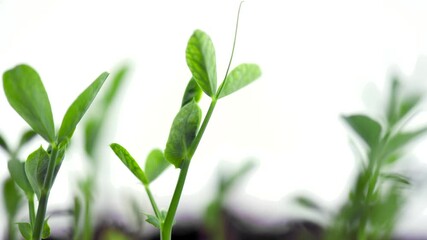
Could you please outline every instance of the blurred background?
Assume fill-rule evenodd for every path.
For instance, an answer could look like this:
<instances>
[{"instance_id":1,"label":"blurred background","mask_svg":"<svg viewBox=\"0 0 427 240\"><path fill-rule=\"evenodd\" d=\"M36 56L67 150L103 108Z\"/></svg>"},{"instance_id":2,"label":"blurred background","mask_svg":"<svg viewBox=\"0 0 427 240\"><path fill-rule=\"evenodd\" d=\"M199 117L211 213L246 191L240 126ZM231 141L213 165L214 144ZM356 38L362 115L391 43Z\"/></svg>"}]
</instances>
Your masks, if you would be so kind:
<instances>
[{"instance_id":1,"label":"blurred background","mask_svg":"<svg viewBox=\"0 0 427 240\"><path fill-rule=\"evenodd\" d=\"M307 212L296 210L290 199L297 195L308 195L330 209L336 209L347 197L349 186L354 178L356 162L349 144L349 131L340 118L342 114L365 112L377 114L391 75L396 72L418 89L426 89L427 65L427 6L426 1L318 1L312 0L290 1L246 0L242 8L236 49L232 67L244 62L258 63L264 73L260 79L237 93L220 101L190 167L178 215L197 216L213 196L219 169L235 169L248 159L255 159L257 165L232 192L228 204L250 218L262 217L266 224L297 216L307 216ZM164 148L172 121L180 105L182 94L191 76L185 61L185 49L189 38L195 29L201 29L210 35L216 48L218 81L222 80L230 56L239 1L229 0L201 1L170 1L94 0L90 1L40 0L0 0L0 71L3 72L21 63L27 63L38 71L43 81L51 102L55 121L58 126L67 108L79 93L103 71L113 72L122 64L130 64L131 71L110 116L100 161L102 187L95 197L98 208L125 215L129 208L123 204L124 198L137 196L144 211L151 210L143 188L114 155L107 145L113 142L121 143L142 164L151 148ZM73 142L52 190L49 209L61 209L71 206L77 180L88 172L81 144L82 130L77 129ZM427 234L425 223L427 219L427 190L416 192L399 223L398 233ZM0 131L12 144L17 144L20 135L26 128L26 124L10 107L4 95L0 93ZM163 209L168 206L179 171L170 167L151 187ZM421 169L427 169L427 140L423 140L411 152L411 163ZM7 177L7 156L0 152L0 181ZM40 138L23 150L22 160L36 147L44 143ZM427 122L425 110L417 118L418 123ZM209 103L206 97L200 102L205 114ZM5 220L5 211L0 207L0 227Z\"/></svg>"}]
</instances>

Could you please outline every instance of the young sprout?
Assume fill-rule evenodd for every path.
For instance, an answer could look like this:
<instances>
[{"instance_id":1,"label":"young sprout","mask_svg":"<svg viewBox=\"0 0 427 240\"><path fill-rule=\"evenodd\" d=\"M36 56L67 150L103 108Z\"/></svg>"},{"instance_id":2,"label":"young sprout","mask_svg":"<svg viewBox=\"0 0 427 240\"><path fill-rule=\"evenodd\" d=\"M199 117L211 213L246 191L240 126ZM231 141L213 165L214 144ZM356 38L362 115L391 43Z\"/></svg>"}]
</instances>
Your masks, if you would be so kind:
<instances>
[{"instance_id":1,"label":"young sprout","mask_svg":"<svg viewBox=\"0 0 427 240\"><path fill-rule=\"evenodd\" d=\"M422 95L417 93L409 94L404 94L400 81L395 77L391 85L391 89L384 115L386 121L382 124L378 121L366 115L361 114L345 116L343 118L357 136L364 150L363 154L359 154L362 158L362 165L348 200L336 215L326 232L326 239L330 240L341 239L391 239L399 215L406 198L404 190L410 185L410 179L402 174L390 170L391 166L401 159L410 143L421 136L427 133L427 125L411 132L402 129L407 124L409 117L414 111L420 102Z\"/></svg>"},{"instance_id":2,"label":"young sprout","mask_svg":"<svg viewBox=\"0 0 427 240\"><path fill-rule=\"evenodd\" d=\"M32 67L23 64L15 67L5 72L3 76L3 85L5 94L8 101L12 107L28 124L36 133L46 140L49 145L47 149L40 146L37 150L30 154L24 164L16 164L12 168L20 174L11 174L15 182L27 193L35 193L38 200L38 204L37 213L30 209L30 222L18 223L18 228L25 239L38 240L42 238L47 238L50 234L49 227L45 218L50 191L63 160L68 144L72 137L77 125L89 107L108 76L108 73L102 73L89 87L84 90L70 106L66 112L58 131L55 131L53 116L49 99L39 75Z\"/></svg>"},{"instance_id":3,"label":"young sprout","mask_svg":"<svg viewBox=\"0 0 427 240\"><path fill-rule=\"evenodd\" d=\"M92 107L92 112L97 114L90 114L83 123L84 127L84 148L87 158L89 166L88 175L79 181L78 188L80 192L79 197L76 193L74 200L74 214L73 239L78 239L89 240L93 239L93 225L92 221L93 217L93 213L92 206L94 193L97 191L100 161L99 151L108 121L111 107L118 95L119 91L124 83L129 71L129 65L123 65L112 75L108 85L103 87L103 95L98 97L99 101L94 103Z\"/></svg>"},{"instance_id":4,"label":"young sprout","mask_svg":"<svg viewBox=\"0 0 427 240\"><path fill-rule=\"evenodd\" d=\"M173 120L166 146L164 151L156 150L150 153L146 161L145 169L143 170L125 148L115 143L111 144L111 148L119 158L127 167L143 184L151 203L155 215L148 215L147 221L160 229L161 240L171 240L172 228L190 164L219 99L231 94L256 80L261 74L260 68L255 64L242 64L238 66L230 72L229 71L234 51L236 40L236 34L234 39L233 48L228 67L223 81L217 89L217 83L216 60L214 46L209 36L201 30L196 30L189 39L186 51L186 58L187 64L192 74L184 95L181 108ZM175 189L169 207L167 211L160 211L150 190L150 183L156 179L170 164L181 171L180 172ZM202 120L202 112L198 104L202 90L212 100L204 118ZM237 21L235 35L237 31L238 20Z\"/></svg>"}]
</instances>

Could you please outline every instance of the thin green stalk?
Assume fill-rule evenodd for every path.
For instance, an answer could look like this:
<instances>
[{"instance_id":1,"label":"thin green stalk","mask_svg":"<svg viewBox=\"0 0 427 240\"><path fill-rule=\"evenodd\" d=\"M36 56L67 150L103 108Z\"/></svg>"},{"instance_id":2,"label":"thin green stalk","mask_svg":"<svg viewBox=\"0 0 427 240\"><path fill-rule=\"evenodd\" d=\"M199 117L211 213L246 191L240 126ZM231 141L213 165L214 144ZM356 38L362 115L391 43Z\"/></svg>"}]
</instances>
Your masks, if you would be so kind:
<instances>
[{"instance_id":1,"label":"thin green stalk","mask_svg":"<svg viewBox=\"0 0 427 240\"><path fill-rule=\"evenodd\" d=\"M88 240L92 239L92 234L93 236L92 230L92 226L91 210L91 201L90 196L87 195L87 193L85 193L85 211L84 222L83 239Z\"/></svg>"},{"instance_id":2,"label":"thin green stalk","mask_svg":"<svg viewBox=\"0 0 427 240\"><path fill-rule=\"evenodd\" d=\"M32 194L27 196L28 200L29 212L30 219L30 223L33 224L35 220L35 211L34 198L34 194Z\"/></svg>"},{"instance_id":3,"label":"thin green stalk","mask_svg":"<svg viewBox=\"0 0 427 240\"><path fill-rule=\"evenodd\" d=\"M180 173L174 193L169 207L168 212L161 231L161 240L171 240L172 227L178 206L185 182L190 163L193 156L200 142L206 128L211 117L217 101L216 98L212 98L210 106L201 126L199 131L196 136L192 144L189 149L187 157L183 162Z\"/></svg>"},{"instance_id":4,"label":"thin green stalk","mask_svg":"<svg viewBox=\"0 0 427 240\"><path fill-rule=\"evenodd\" d=\"M10 240L14 240L18 239L17 236L15 221L13 218L9 218L8 221L8 232Z\"/></svg>"},{"instance_id":5,"label":"thin green stalk","mask_svg":"<svg viewBox=\"0 0 427 240\"><path fill-rule=\"evenodd\" d=\"M34 226L33 229L33 240L37 240L41 239L41 235L44 223L47 207L48 200L50 192L50 189L52 185L54 177L54 172L56 163L56 159L58 154L58 149L56 145L57 144L52 144L52 152L49 160L46 178L44 180L43 187L41 191L41 194Z\"/></svg>"},{"instance_id":6,"label":"thin green stalk","mask_svg":"<svg viewBox=\"0 0 427 240\"><path fill-rule=\"evenodd\" d=\"M171 239L173 223L176 213L185 182L189 166L190 161L188 160L184 160L177 183L169 208L167 215L162 227L161 232L161 240L169 240Z\"/></svg>"},{"instance_id":7,"label":"thin green stalk","mask_svg":"<svg viewBox=\"0 0 427 240\"><path fill-rule=\"evenodd\" d=\"M148 184L146 185L144 185L146 192L149 198L151 204L155 213L156 217L160 219L161 218L161 214L158 207L153 195L152 194Z\"/></svg>"},{"instance_id":8,"label":"thin green stalk","mask_svg":"<svg viewBox=\"0 0 427 240\"><path fill-rule=\"evenodd\" d=\"M237 35L239 23L241 7L244 1L241 1L239 6L236 23L235 27L234 38L233 42L232 49L229 61L224 78L224 79L221 85L220 85L216 94L216 98L218 98L218 97L221 92L223 88L229 72L234 54L235 50L236 43L237 39Z\"/></svg>"}]
</instances>

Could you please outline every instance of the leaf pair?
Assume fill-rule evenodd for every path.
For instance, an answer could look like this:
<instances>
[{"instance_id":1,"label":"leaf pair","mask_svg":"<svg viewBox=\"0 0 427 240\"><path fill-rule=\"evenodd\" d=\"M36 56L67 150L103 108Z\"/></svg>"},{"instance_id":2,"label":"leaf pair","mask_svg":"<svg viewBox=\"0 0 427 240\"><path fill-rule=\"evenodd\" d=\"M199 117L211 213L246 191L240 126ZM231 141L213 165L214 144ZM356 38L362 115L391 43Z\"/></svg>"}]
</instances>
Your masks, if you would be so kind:
<instances>
[{"instance_id":1,"label":"leaf pair","mask_svg":"<svg viewBox=\"0 0 427 240\"><path fill-rule=\"evenodd\" d=\"M347 123L357 134L365 143L370 149L375 148L381 140L382 134L382 128L380 123L365 115L351 115L349 116L344 116L343 118ZM382 157L386 159L393 157L394 154L399 154L402 149L406 147L412 142L427 132L427 127L423 127L413 131L405 132L398 132L390 137L390 138L383 147L383 153Z\"/></svg>"},{"instance_id":2,"label":"leaf pair","mask_svg":"<svg viewBox=\"0 0 427 240\"><path fill-rule=\"evenodd\" d=\"M162 216L158 217L157 217L153 215L149 214L145 214L147 218L146 221L155 227L159 229L161 229L161 227L163 223L164 220L166 219L167 213L166 211L161 211L160 214Z\"/></svg>"},{"instance_id":3,"label":"leaf pair","mask_svg":"<svg viewBox=\"0 0 427 240\"><path fill-rule=\"evenodd\" d=\"M221 98L226 96L242 88L257 79L261 74L260 68L255 64L242 64L238 66L233 70L230 73L226 78L219 89L220 92L217 93L217 82L216 59L214 46L211 39L207 34L200 30L196 30L189 39L186 51L186 61L194 79L203 91L210 97Z\"/></svg>"},{"instance_id":4,"label":"leaf pair","mask_svg":"<svg viewBox=\"0 0 427 240\"><path fill-rule=\"evenodd\" d=\"M19 187L24 191L27 196L31 196L35 193L39 200L40 198L46 176L50 157L48 153L41 147L35 151L28 156L26 162L22 162L18 160L13 159L8 162L8 166L11 176ZM58 166L55 170L55 175L58 170Z\"/></svg>"},{"instance_id":5,"label":"leaf pair","mask_svg":"<svg viewBox=\"0 0 427 240\"><path fill-rule=\"evenodd\" d=\"M19 230L24 238L24 239L28 240L32 240L32 228L30 223L20 222L21 223L17 223L18 227ZM41 234L41 238L44 239L48 238L50 235L50 228L48 222L48 220L45 220L43 224L43 229Z\"/></svg>"},{"instance_id":6,"label":"leaf pair","mask_svg":"<svg viewBox=\"0 0 427 240\"><path fill-rule=\"evenodd\" d=\"M147 157L145 165L145 171L143 171L137 162L126 149L117 143L114 143L110 145L111 148L122 162L144 185L148 185L156 179L170 164L165 160L162 150L157 149L152 150Z\"/></svg>"},{"instance_id":7,"label":"leaf pair","mask_svg":"<svg viewBox=\"0 0 427 240\"><path fill-rule=\"evenodd\" d=\"M50 143L54 143L55 141L59 144L63 141L71 138L78 123L81 119L90 105L108 76L108 73L103 73L71 104L64 117L57 136L55 133L55 128L49 98L39 75L34 69L27 65L19 65L14 68L5 72L3 76L3 83L5 94L9 103L15 110L32 128L32 129Z\"/></svg>"}]
</instances>

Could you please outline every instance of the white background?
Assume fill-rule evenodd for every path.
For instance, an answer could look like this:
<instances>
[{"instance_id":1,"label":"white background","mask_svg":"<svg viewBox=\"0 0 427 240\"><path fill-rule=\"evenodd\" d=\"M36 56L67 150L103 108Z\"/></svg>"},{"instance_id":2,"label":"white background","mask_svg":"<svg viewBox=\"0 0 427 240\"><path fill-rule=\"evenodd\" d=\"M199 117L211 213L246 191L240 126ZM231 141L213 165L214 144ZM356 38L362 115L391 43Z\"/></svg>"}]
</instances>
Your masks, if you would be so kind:
<instances>
[{"instance_id":1,"label":"white background","mask_svg":"<svg viewBox=\"0 0 427 240\"><path fill-rule=\"evenodd\" d=\"M254 217L262 215L273 222L294 212L289 199L297 194L307 194L332 209L344 199L352 179L356 163L349 145L349 132L340 119L341 114L360 112L379 113L387 81L393 71L416 82L417 88L425 88L427 62L421 57L427 53L427 4L423 1L308 1L283 1L247 0L243 6L233 67L242 62L254 62L261 66L263 74L259 80L241 91L220 101L192 163L184 191L181 213L193 214L200 211L213 194L215 175L220 164L231 170L249 158L254 158L258 161L256 170L252 172L232 195L230 205L240 205L243 211ZM123 196L137 196L146 211L150 209L141 186L109 150L108 143L118 142L127 148L142 165L149 150L155 147L164 148L172 120L179 108L182 94L190 75L185 60L185 50L188 39L195 29L201 29L210 35L216 48L218 77L221 82L229 59L239 1L222 0L208 1L82 1L48 1L0 0L0 72L4 71L20 63L27 63L34 67L42 77L51 102L57 127L68 106L81 91L103 71L112 72L122 62L132 63L132 72L113 111L109 133L105 135L102 159L104 188L97 200L124 215ZM52 192L49 208L58 209L68 207L78 179L85 175L85 165L80 143L81 131L77 130L71 151L67 156ZM0 99L0 132L13 143L18 142L18 136L25 128L25 123L9 106L2 93ZM398 231L421 232L427 215L426 207L415 202L403 218ZM175 184L178 171L171 168L152 186L161 206L166 208ZM414 151L417 166L424 167L426 155L421 142ZM0 167L1 180L7 176L6 161L2 161ZM419 203L426 200L426 193L417 192ZM0 209L0 226L4 226L4 209ZM206 95L201 104L206 113L208 102ZM33 146L44 144L39 138Z\"/></svg>"}]
</instances>

